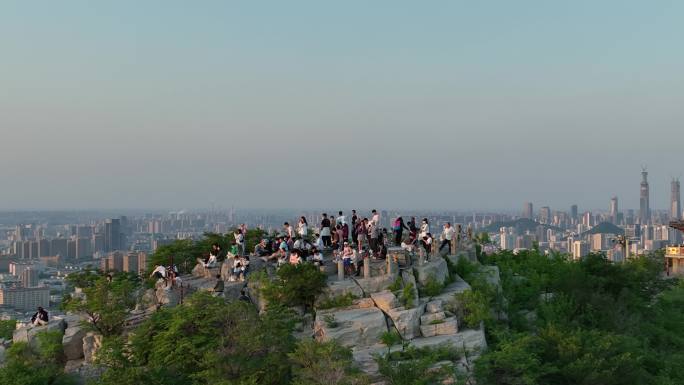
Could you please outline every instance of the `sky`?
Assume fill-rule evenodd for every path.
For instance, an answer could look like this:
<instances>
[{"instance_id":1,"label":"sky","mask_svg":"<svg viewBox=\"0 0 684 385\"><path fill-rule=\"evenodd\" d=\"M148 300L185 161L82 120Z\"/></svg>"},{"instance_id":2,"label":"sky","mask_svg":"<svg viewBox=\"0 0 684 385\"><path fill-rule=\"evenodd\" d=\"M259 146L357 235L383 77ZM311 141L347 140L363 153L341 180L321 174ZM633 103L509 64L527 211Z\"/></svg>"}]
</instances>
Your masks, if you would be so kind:
<instances>
[{"instance_id":1,"label":"sky","mask_svg":"<svg viewBox=\"0 0 684 385\"><path fill-rule=\"evenodd\" d=\"M582 208L607 209L611 195L619 196L621 208L638 208L641 166L648 165L653 209L668 207L670 178L683 176L684 112L684 1L383 1L114 1L4 1L0 10L0 209L203 208L212 205L258 208L364 207L438 209L521 209L524 201L563 210L575 203Z\"/></svg>"}]
</instances>

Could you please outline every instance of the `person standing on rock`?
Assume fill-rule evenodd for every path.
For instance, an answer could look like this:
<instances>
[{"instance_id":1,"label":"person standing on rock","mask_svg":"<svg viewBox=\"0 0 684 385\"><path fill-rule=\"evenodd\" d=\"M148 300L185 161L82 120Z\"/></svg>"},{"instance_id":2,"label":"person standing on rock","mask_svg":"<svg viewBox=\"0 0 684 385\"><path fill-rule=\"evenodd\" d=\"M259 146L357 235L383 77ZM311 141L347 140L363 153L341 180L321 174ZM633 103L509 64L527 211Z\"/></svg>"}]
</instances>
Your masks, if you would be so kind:
<instances>
[{"instance_id":1,"label":"person standing on rock","mask_svg":"<svg viewBox=\"0 0 684 385\"><path fill-rule=\"evenodd\" d=\"M442 240L439 250L441 253L441 250L445 247L443 246L448 246L449 248L449 254L452 254L451 246L453 237L454 237L455 233L455 229L452 227L450 222L447 222L444 226L444 228L441 236Z\"/></svg>"},{"instance_id":2,"label":"person standing on rock","mask_svg":"<svg viewBox=\"0 0 684 385\"><path fill-rule=\"evenodd\" d=\"M402 237L403 239L403 230L406 229L406 230L410 230L409 228L404 222L403 218L400 216L395 219L393 226L394 237L394 244L397 246L401 245Z\"/></svg>"},{"instance_id":3,"label":"person standing on rock","mask_svg":"<svg viewBox=\"0 0 684 385\"><path fill-rule=\"evenodd\" d=\"M44 308L39 306L36 313L32 316L31 320L31 324L34 326L42 326L47 324L49 320L48 313L48 312L43 309Z\"/></svg>"},{"instance_id":4,"label":"person standing on rock","mask_svg":"<svg viewBox=\"0 0 684 385\"><path fill-rule=\"evenodd\" d=\"M331 246L331 223L326 213L323 213L322 215L320 235L322 239L323 243L323 246L327 248Z\"/></svg>"},{"instance_id":5,"label":"person standing on rock","mask_svg":"<svg viewBox=\"0 0 684 385\"><path fill-rule=\"evenodd\" d=\"M305 217L301 216L297 225L297 232L299 236L303 239L307 239L308 233L308 224Z\"/></svg>"}]
</instances>

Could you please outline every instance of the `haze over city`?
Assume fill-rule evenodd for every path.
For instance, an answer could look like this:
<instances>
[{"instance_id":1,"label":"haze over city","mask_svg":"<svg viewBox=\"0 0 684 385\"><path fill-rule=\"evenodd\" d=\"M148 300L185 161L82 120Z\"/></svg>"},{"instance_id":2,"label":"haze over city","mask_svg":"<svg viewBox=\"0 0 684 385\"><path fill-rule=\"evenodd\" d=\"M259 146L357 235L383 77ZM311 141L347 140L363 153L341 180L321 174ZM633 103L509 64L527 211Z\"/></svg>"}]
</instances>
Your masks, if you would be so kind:
<instances>
[{"instance_id":1,"label":"haze over city","mask_svg":"<svg viewBox=\"0 0 684 385\"><path fill-rule=\"evenodd\" d=\"M252 2L206 2L191 8L177 1L96 3L82 1L29 3L5 2L0 13L0 126L3 148L0 152L2 191L0 209L201 208L213 205L260 208L356 207L482 209L520 210L525 200L567 210L572 203L586 209L607 208L610 197L617 194L623 207L638 209L641 165L648 165L652 208L668 209L670 178L680 176L684 88L682 2L584 1L561 4L533 1L489 3L453 2L418 3L397 1L324 3L312 1L263 4Z\"/></svg>"}]
</instances>

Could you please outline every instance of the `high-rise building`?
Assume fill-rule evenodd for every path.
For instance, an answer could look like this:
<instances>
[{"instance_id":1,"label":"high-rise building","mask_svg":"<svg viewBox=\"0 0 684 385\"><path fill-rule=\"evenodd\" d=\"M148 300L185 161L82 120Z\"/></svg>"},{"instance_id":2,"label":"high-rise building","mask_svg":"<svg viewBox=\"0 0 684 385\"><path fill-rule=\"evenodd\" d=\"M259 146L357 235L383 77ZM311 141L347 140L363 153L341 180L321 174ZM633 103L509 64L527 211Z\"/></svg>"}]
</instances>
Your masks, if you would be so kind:
<instances>
[{"instance_id":1,"label":"high-rise building","mask_svg":"<svg viewBox=\"0 0 684 385\"><path fill-rule=\"evenodd\" d=\"M93 236L93 243L92 241L93 248L92 252L101 252L105 251L105 238L104 234L100 233L95 233Z\"/></svg>"},{"instance_id":2,"label":"high-rise building","mask_svg":"<svg viewBox=\"0 0 684 385\"><path fill-rule=\"evenodd\" d=\"M38 286L39 271L31 268L26 268L28 269L23 270L20 276L21 283L24 288L30 288Z\"/></svg>"},{"instance_id":3,"label":"high-rise building","mask_svg":"<svg viewBox=\"0 0 684 385\"><path fill-rule=\"evenodd\" d=\"M570 215L572 222L577 222L578 218L578 206L575 204L571 206L570 211Z\"/></svg>"},{"instance_id":4,"label":"high-rise building","mask_svg":"<svg viewBox=\"0 0 684 385\"><path fill-rule=\"evenodd\" d=\"M0 288L0 305L12 307L18 310L25 311L35 310L39 306L49 308L50 291L49 287L37 287L35 288Z\"/></svg>"},{"instance_id":5,"label":"high-rise building","mask_svg":"<svg viewBox=\"0 0 684 385\"><path fill-rule=\"evenodd\" d=\"M66 257L68 253L68 250L67 239L63 238L57 238L50 241L50 255L60 255L64 257Z\"/></svg>"},{"instance_id":6,"label":"high-rise building","mask_svg":"<svg viewBox=\"0 0 684 385\"><path fill-rule=\"evenodd\" d=\"M589 245L587 242L583 241L574 241L572 245L573 245L572 253L575 260L581 259L583 257L589 254Z\"/></svg>"},{"instance_id":7,"label":"high-rise building","mask_svg":"<svg viewBox=\"0 0 684 385\"><path fill-rule=\"evenodd\" d=\"M671 220L677 220L681 219L682 209L681 210L680 191L680 184L679 179L673 179L671 183L671 197L670 212L670 216Z\"/></svg>"},{"instance_id":8,"label":"high-rise building","mask_svg":"<svg viewBox=\"0 0 684 385\"><path fill-rule=\"evenodd\" d=\"M618 224L618 215L619 211L618 202L618 198L619 197L615 196L611 198L610 205L610 212L611 222L615 224Z\"/></svg>"},{"instance_id":9,"label":"high-rise building","mask_svg":"<svg viewBox=\"0 0 684 385\"><path fill-rule=\"evenodd\" d=\"M47 256L51 254L50 251L50 243L51 242L46 239L40 239L38 242L38 253L37 257Z\"/></svg>"},{"instance_id":10,"label":"high-rise building","mask_svg":"<svg viewBox=\"0 0 684 385\"><path fill-rule=\"evenodd\" d=\"M640 208L639 217L641 225L648 224L650 221L649 193L649 184L647 179L648 173L645 168L642 171L642 181L640 185Z\"/></svg>"},{"instance_id":11,"label":"high-rise building","mask_svg":"<svg viewBox=\"0 0 684 385\"><path fill-rule=\"evenodd\" d=\"M90 238L80 237L75 239L75 246L76 248L75 253L75 257L78 259L86 258L92 256L91 242Z\"/></svg>"},{"instance_id":12,"label":"high-rise building","mask_svg":"<svg viewBox=\"0 0 684 385\"><path fill-rule=\"evenodd\" d=\"M121 249L121 234L120 219L108 219L105 221L104 242L104 251L113 251Z\"/></svg>"},{"instance_id":13,"label":"high-rise building","mask_svg":"<svg viewBox=\"0 0 684 385\"><path fill-rule=\"evenodd\" d=\"M546 206L540 208L539 215L540 219L540 223L545 224L550 224L551 222L551 211L550 207Z\"/></svg>"},{"instance_id":14,"label":"high-rise building","mask_svg":"<svg viewBox=\"0 0 684 385\"><path fill-rule=\"evenodd\" d=\"M523 218L533 219L534 218L533 214L533 204L530 202L526 202L523 209Z\"/></svg>"},{"instance_id":15,"label":"high-rise building","mask_svg":"<svg viewBox=\"0 0 684 385\"><path fill-rule=\"evenodd\" d=\"M67 242L67 255L66 255L68 259L72 260L76 259L77 253L77 244L76 240L70 238Z\"/></svg>"}]
</instances>

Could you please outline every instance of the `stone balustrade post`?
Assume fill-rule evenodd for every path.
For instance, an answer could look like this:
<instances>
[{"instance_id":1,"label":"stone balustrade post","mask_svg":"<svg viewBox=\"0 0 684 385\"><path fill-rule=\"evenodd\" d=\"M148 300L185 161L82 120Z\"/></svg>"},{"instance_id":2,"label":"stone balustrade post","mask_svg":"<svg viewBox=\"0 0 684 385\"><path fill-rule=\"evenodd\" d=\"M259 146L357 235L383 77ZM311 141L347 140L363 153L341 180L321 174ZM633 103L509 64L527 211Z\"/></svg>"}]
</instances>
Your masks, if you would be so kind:
<instances>
[{"instance_id":1,"label":"stone balustrade post","mask_svg":"<svg viewBox=\"0 0 684 385\"><path fill-rule=\"evenodd\" d=\"M344 264L342 259L339 259L337 262L337 267L338 279L339 281L343 281L344 279Z\"/></svg>"}]
</instances>

